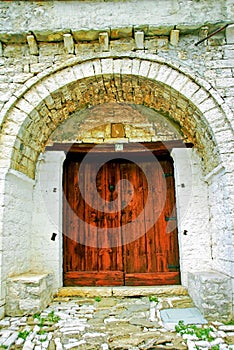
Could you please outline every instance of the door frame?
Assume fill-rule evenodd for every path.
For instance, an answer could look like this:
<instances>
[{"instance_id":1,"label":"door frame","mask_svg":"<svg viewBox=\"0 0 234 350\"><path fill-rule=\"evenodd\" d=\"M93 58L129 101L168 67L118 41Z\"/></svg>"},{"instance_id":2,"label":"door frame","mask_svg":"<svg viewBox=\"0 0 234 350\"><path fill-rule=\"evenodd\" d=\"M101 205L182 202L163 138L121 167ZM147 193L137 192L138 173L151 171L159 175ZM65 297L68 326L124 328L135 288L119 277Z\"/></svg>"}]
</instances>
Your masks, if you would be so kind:
<instances>
[{"instance_id":1,"label":"door frame","mask_svg":"<svg viewBox=\"0 0 234 350\"><path fill-rule=\"evenodd\" d=\"M145 143L142 145L146 145L148 150L149 150L157 156L160 155L165 155L170 156L170 152L172 148L192 148L193 144L186 144L180 141L171 141L167 142ZM55 144L49 149L53 148L55 150L67 150L66 154L79 153L86 153L97 145L91 144L73 144L75 145L67 144ZM103 144L101 148L99 144L98 152L114 152L116 156L117 152L115 150L115 145L111 144L109 145ZM128 149L129 152L138 153L139 151L138 147L134 144L130 145ZM62 254L62 261L64 258L64 247L63 245ZM180 255L179 238L178 240L178 252ZM175 203L176 201L176 190L174 185L175 196ZM175 185L175 176L174 178L174 183ZM64 269L61 270L64 271ZM180 272L181 275L181 269Z\"/></svg>"}]
</instances>

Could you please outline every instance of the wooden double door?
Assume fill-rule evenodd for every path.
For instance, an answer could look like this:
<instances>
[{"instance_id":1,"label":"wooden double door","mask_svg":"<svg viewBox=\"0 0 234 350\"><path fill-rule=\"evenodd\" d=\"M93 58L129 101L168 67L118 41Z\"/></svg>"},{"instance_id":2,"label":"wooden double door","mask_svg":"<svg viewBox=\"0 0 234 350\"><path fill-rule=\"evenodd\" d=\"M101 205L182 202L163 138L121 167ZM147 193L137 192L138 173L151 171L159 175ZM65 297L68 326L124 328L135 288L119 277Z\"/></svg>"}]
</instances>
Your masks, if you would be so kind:
<instances>
[{"instance_id":1,"label":"wooden double door","mask_svg":"<svg viewBox=\"0 0 234 350\"><path fill-rule=\"evenodd\" d=\"M106 161L101 165L101 154L91 156L86 160L82 154L72 153L67 156L64 166L63 188L64 192L63 213L64 286L105 286L128 285L155 285L180 284L178 239L177 233L173 168L173 162L169 155L153 159L137 153L135 162L133 154L130 160L121 157Z\"/></svg>"}]
</instances>

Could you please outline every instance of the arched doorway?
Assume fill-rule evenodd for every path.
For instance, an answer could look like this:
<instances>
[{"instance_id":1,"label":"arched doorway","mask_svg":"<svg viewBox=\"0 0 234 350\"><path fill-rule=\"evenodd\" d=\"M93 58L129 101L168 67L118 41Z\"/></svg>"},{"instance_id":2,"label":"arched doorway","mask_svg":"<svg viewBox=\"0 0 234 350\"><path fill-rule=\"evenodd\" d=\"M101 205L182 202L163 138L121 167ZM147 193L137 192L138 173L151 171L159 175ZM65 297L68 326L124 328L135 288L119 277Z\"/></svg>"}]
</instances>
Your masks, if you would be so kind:
<instances>
[{"instance_id":1,"label":"arched doorway","mask_svg":"<svg viewBox=\"0 0 234 350\"><path fill-rule=\"evenodd\" d=\"M133 54L130 58L99 58L80 63L72 61L63 69L53 72L49 71L29 82L20 98L8 104L5 110L1 141L3 157L0 161L1 170L1 180L4 185L2 201L6 203L14 201L14 206L3 205L0 212L1 216L4 248L3 255L4 270L2 270L2 281L5 286L8 275L20 273L31 268L54 271L56 275L55 289L62 284L59 276L57 266L62 266L60 245L51 241L51 234L55 231L59 234L61 214L58 209L58 219L55 227L49 229L44 224L47 213L43 213L42 220L37 218L37 199L35 195L36 182L39 172L38 168L48 156L45 150L49 137L60 124L78 111L85 110L93 106L102 105L109 102L141 105L160 112L164 118L169 118L178 124L183 140L194 144L193 163L197 166L192 174L195 193L193 197L192 209L186 217L185 224L181 225L179 235L181 242L181 270L183 274L183 284L187 285L187 272L205 269L215 269L231 277L231 262L226 259L223 250L223 241L227 249L231 249L231 239L232 223L230 219L233 204L226 195L226 183L232 183L231 156L226 147L231 138L232 132L228 112L219 102L217 95L210 86L203 87L203 82L165 63L152 59L141 59ZM177 158L183 166L175 168L177 175L177 190L180 210L177 214L181 217L181 208L188 199L182 192L187 185L186 181L188 177L184 178L187 164L183 163L183 155L177 153ZM14 242L19 246L18 253L9 256L7 248L12 237L10 232L14 232ZM20 227L11 218L23 217L22 210L25 206L25 197L28 201L27 211L23 211L25 215ZM223 126L230 130L225 141L219 132L221 119ZM22 258L24 249L28 251L27 256L22 265L17 263ZM22 190L16 202L13 189ZM50 193L60 193L56 185L49 189ZM37 221L37 229L29 223ZM52 162L57 165L57 153ZM23 248L21 243L23 233L25 238ZM215 219L221 216L218 227ZM189 235L183 235L183 231L188 231ZM228 208L228 213L220 208ZM54 255L49 254L53 248ZM202 209L200 203L205 204ZM54 183L58 184L57 178ZM22 234L22 224L24 229ZM33 244L37 240L38 244Z\"/></svg>"}]
</instances>

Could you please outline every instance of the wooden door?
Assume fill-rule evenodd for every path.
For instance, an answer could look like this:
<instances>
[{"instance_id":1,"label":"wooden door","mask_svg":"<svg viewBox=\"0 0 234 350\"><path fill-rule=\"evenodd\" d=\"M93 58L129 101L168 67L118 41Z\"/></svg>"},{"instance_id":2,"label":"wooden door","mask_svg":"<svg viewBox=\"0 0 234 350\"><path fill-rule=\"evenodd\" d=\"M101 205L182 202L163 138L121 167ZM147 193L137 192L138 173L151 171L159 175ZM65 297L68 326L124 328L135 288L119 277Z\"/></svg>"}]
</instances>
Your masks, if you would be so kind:
<instances>
[{"instance_id":1,"label":"wooden door","mask_svg":"<svg viewBox=\"0 0 234 350\"><path fill-rule=\"evenodd\" d=\"M81 170L80 166L83 156L75 154L67 157L64 166L64 285L100 285L149 285L176 284L180 283L178 245L177 236L174 186L173 165L170 157L162 158L152 166L152 160L142 156L139 167L139 154L136 162L119 158L106 162L97 172L95 156L89 160ZM96 190L89 191L90 184L95 185Z\"/></svg>"}]
</instances>

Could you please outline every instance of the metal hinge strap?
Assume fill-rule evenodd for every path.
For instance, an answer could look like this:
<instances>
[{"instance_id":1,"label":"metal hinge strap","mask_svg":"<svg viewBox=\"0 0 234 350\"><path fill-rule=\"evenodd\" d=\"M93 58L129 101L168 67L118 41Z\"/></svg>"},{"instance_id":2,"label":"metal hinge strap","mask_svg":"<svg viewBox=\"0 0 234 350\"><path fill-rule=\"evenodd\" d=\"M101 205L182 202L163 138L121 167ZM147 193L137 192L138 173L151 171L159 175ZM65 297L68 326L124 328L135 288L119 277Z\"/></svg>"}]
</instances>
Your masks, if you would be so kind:
<instances>
[{"instance_id":1,"label":"metal hinge strap","mask_svg":"<svg viewBox=\"0 0 234 350\"><path fill-rule=\"evenodd\" d=\"M173 174L171 173L164 173L163 175L165 178L173 176Z\"/></svg>"},{"instance_id":2,"label":"metal hinge strap","mask_svg":"<svg viewBox=\"0 0 234 350\"><path fill-rule=\"evenodd\" d=\"M177 218L172 216L173 217L167 217L166 215L165 220L168 221L177 220Z\"/></svg>"},{"instance_id":3,"label":"metal hinge strap","mask_svg":"<svg viewBox=\"0 0 234 350\"><path fill-rule=\"evenodd\" d=\"M169 264L167 265L168 269L178 269L181 267L178 265L171 265Z\"/></svg>"}]
</instances>

